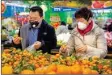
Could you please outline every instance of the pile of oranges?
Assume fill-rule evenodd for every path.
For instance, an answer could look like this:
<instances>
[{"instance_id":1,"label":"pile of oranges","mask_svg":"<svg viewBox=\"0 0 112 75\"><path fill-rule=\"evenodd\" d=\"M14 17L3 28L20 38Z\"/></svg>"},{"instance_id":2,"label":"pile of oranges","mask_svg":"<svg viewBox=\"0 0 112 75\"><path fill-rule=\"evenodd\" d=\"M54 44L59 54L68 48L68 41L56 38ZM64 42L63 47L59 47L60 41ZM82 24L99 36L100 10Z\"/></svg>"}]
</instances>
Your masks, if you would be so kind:
<instances>
[{"instance_id":1,"label":"pile of oranges","mask_svg":"<svg viewBox=\"0 0 112 75\"><path fill-rule=\"evenodd\" d=\"M10 48L12 49L7 49L3 51L2 56L2 74L112 74L112 60L102 59L101 59L96 56L89 58L82 59L80 58L75 57L77 56L72 56L64 57L59 54L54 55L46 54L48 53L43 54L41 51L31 52L30 52L26 50L18 50L14 48Z\"/></svg>"}]
</instances>

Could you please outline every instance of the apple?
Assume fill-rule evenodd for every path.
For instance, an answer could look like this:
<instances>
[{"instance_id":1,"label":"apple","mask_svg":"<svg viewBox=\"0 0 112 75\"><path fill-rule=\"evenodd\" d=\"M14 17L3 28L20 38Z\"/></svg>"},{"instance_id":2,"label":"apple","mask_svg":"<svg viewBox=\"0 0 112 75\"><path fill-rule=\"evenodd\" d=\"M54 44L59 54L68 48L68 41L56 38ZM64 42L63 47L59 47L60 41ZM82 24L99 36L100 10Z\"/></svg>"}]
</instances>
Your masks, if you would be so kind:
<instances>
[{"instance_id":1,"label":"apple","mask_svg":"<svg viewBox=\"0 0 112 75\"><path fill-rule=\"evenodd\" d=\"M92 5L92 8L103 8L104 5L105 4L98 1L94 1Z\"/></svg>"}]
</instances>

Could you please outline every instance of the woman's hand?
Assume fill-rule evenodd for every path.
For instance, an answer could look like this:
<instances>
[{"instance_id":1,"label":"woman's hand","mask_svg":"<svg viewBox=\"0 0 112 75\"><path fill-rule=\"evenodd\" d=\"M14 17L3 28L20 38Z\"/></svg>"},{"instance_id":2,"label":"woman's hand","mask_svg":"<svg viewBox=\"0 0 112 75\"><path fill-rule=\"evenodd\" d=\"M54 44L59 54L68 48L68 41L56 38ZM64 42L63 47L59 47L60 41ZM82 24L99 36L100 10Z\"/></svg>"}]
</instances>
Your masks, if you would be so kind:
<instances>
[{"instance_id":1,"label":"woman's hand","mask_svg":"<svg viewBox=\"0 0 112 75\"><path fill-rule=\"evenodd\" d=\"M67 46L66 45L62 45L60 49L61 52L66 52L67 50Z\"/></svg>"},{"instance_id":2,"label":"woman's hand","mask_svg":"<svg viewBox=\"0 0 112 75\"><path fill-rule=\"evenodd\" d=\"M107 43L108 46L112 48L112 40L108 40Z\"/></svg>"},{"instance_id":3,"label":"woman's hand","mask_svg":"<svg viewBox=\"0 0 112 75\"><path fill-rule=\"evenodd\" d=\"M87 48L87 46L85 45L83 46L78 48L77 51L80 52L86 52Z\"/></svg>"}]
</instances>

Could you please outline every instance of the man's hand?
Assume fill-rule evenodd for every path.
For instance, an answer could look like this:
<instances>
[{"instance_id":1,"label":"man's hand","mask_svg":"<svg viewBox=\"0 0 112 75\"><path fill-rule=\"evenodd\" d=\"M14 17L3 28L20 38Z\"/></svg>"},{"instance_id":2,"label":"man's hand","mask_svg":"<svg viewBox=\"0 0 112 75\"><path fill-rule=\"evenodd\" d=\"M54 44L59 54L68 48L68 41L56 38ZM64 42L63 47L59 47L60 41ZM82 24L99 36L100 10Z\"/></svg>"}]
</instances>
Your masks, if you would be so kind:
<instances>
[{"instance_id":1,"label":"man's hand","mask_svg":"<svg viewBox=\"0 0 112 75\"><path fill-rule=\"evenodd\" d=\"M85 45L77 49L78 52L83 52L81 53L86 52L87 48L87 46Z\"/></svg>"},{"instance_id":2,"label":"man's hand","mask_svg":"<svg viewBox=\"0 0 112 75\"><path fill-rule=\"evenodd\" d=\"M34 47L35 49L39 49L41 47L42 43L38 41L34 43Z\"/></svg>"},{"instance_id":3,"label":"man's hand","mask_svg":"<svg viewBox=\"0 0 112 75\"><path fill-rule=\"evenodd\" d=\"M22 38L18 36L14 36L13 40L14 44L17 44L15 45L20 44Z\"/></svg>"}]
</instances>

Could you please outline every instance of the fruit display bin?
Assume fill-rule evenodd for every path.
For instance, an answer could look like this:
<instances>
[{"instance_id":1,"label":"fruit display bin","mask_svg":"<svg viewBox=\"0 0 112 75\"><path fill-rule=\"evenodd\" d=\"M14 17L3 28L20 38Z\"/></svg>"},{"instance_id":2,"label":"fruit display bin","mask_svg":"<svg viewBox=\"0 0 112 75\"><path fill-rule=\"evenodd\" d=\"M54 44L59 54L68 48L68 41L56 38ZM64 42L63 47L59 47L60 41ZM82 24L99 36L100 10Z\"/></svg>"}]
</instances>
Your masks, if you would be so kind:
<instances>
[{"instance_id":1,"label":"fruit display bin","mask_svg":"<svg viewBox=\"0 0 112 75\"><path fill-rule=\"evenodd\" d=\"M2 74L40 74L38 75L43 74L112 74L112 59L104 59L98 58L97 56L89 57L91 58L86 58L82 59L81 57L74 56L76 55L74 54L70 56L65 57L59 54L59 53L52 55L53 54L44 53L43 54L41 50L37 51L30 51L30 52L27 50L22 50L14 48L9 48L11 49L6 49L2 51Z\"/></svg>"}]
</instances>

